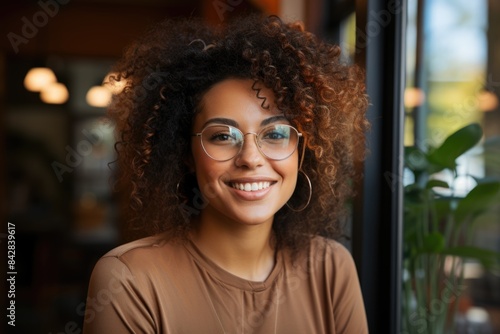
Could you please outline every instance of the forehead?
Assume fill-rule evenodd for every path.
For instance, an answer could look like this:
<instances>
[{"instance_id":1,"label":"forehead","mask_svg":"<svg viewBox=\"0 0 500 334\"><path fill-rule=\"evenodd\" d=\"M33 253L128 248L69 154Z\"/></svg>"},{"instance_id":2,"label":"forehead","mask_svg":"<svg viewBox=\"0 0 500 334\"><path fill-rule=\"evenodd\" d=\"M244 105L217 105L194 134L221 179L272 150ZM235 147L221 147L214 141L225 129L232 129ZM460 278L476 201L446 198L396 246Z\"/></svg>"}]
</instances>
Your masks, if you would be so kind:
<instances>
[{"instance_id":1,"label":"forehead","mask_svg":"<svg viewBox=\"0 0 500 334\"><path fill-rule=\"evenodd\" d=\"M234 79L233 78L223 80L212 87L203 95L200 105L200 110L196 116L194 122L194 127L200 126L211 119L216 118L226 118L234 120L237 124L250 125L254 123L260 123L263 119L282 114L277 108L275 104L275 98L272 90L259 83L254 83L254 81L249 79Z\"/></svg>"}]
</instances>

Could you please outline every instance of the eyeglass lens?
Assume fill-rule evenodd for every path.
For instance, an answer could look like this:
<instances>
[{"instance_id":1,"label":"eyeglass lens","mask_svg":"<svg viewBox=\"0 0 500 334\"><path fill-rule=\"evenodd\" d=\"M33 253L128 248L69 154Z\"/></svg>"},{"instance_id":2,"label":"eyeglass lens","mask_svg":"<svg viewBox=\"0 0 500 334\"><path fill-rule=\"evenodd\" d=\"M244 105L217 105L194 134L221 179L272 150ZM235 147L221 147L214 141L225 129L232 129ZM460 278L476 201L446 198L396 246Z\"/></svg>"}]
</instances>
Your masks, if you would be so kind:
<instances>
[{"instance_id":1,"label":"eyeglass lens","mask_svg":"<svg viewBox=\"0 0 500 334\"><path fill-rule=\"evenodd\" d=\"M205 151L211 158L221 161L228 160L236 156L240 151L243 145L245 135L238 129L234 127L226 125L214 125L206 127L202 132L201 137L202 145ZM289 125L277 124L262 129L257 135L256 141L259 149L264 155L271 159L280 160L287 158L294 152L297 146L299 135L296 129Z\"/></svg>"}]
</instances>

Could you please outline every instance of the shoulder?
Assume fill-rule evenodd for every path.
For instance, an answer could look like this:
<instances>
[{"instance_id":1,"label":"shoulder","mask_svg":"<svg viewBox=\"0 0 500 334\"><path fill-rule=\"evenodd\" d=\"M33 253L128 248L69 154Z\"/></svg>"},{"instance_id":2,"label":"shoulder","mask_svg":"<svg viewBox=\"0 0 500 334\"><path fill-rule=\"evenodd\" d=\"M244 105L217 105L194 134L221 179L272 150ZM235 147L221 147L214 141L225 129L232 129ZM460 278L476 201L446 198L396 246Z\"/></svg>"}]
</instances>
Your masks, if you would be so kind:
<instances>
[{"instance_id":1,"label":"shoulder","mask_svg":"<svg viewBox=\"0 0 500 334\"><path fill-rule=\"evenodd\" d=\"M101 257L96 264L92 272L89 289L95 293L97 293L101 290L107 291L112 289L119 290L142 291L141 294L152 289L150 288L160 281L175 274L182 264L187 262L187 255L181 242L170 240L161 234L133 241L117 247L113 249Z\"/></svg>"},{"instance_id":2,"label":"shoulder","mask_svg":"<svg viewBox=\"0 0 500 334\"><path fill-rule=\"evenodd\" d=\"M309 256L323 257L326 259L330 259L340 263L347 262L354 262L351 254L347 248L344 245L337 241L332 239L328 239L320 236L316 236L311 239L309 252Z\"/></svg>"},{"instance_id":3,"label":"shoulder","mask_svg":"<svg viewBox=\"0 0 500 334\"><path fill-rule=\"evenodd\" d=\"M102 257L104 258L109 257L113 257L120 258L130 256L135 253L142 252L156 252L167 244L168 238L163 234L156 235L140 239L121 245L111 250Z\"/></svg>"},{"instance_id":4,"label":"shoulder","mask_svg":"<svg viewBox=\"0 0 500 334\"><path fill-rule=\"evenodd\" d=\"M314 236L311 240L310 245L312 249L324 249L329 251L333 251L348 252L347 248L342 244L338 241L320 236Z\"/></svg>"},{"instance_id":5,"label":"shoulder","mask_svg":"<svg viewBox=\"0 0 500 334\"><path fill-rule=\"evenodd\" d=\"M165 276L159 269L165 267L162 261L171 257L165 249L171 244L162 234L137 240L120 246L110 251L100 258L93 270L89 284L84 328L86 333L127 333L131 332L152 333L155 327L155 314L150 312L156 308L155 290L154 286ZM167 256L159 256L164 252Z\"/></svg>"},{"instance_id":6,"label":"shoulder","mask_svg":"<svg viewBox=\"0 0 500 334\"><path fill-rule=\"evenodd\" d=\"M337 282L357 276L356 267L352 256L348 249L338 241L318 236L315 236L310 240L309 247L295 256L288 252L285 252L286 256L284 262L287 267L295 271L304 271L313 278L321 280L326 278Z\"/></svg>"},{"instance_id":7,"label":"shoulder","mask_svg":"<svg viewBox=\"0 0 500 334\"><path fill-rule=\"evenodd\" d=\"M338 283L344 280L350 280L357 277L357 272L354 260L349 250L342 244L338 241L317 236L311 239L310 245L305 261L308 265L315 269L316 273L328 278Z\"/></svg>"},{"instance_id":8,"label":"shoulder","mask_svg":"<svg viewBox=\"0 0 500 334\"><path fill-rule=\"evenodd\" d=\"M333 314L336 332L345 333L368 333L367 327L365 311L356 267L352 256L348 249L338 241L317 236L315 236L310 241L309 249L301 255L294 263L293 268L294 272L288 277L312 280L315 284L310 284L313 290L312 294L326 298L325 303L329 311Z\"/></svg>"},{"instance_id":9,"label":"shoulder","mask_svg":"<svg viewBox=\"0 0 500 334\"><path fill-rule=\"evenodd\" d=\"M130 242L117 247L111 250L100 258L94 269L94 274L99 273L109 273L113 270L121 273L126 272L137 274L141 276L146 276L157 268L171 267L168 262L174 258L178 258L181 253L183 248L181 242L174 241L167 238L165 234L158 234L158 235L147 237Z\"/></svg>"}]
</instances>

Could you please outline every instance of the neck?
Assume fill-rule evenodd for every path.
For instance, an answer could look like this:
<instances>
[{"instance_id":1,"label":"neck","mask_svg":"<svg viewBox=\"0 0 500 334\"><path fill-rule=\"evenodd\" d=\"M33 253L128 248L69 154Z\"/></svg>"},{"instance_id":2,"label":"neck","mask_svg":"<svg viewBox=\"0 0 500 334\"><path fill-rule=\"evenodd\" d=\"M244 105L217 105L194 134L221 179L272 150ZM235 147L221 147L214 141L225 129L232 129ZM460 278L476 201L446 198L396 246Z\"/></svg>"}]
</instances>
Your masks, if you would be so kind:
<instances>
[{"instance_id":1,"label":"neck","mask_svg":"<svg viewBox=\"0 0 500 334\"><path fill-rule=\"evenodd\" d=\"M215 263L225 270L235 275L248 280L255 281L263 281L268 277L274 266L275 260L275 250L272 239L272 221L254 225L249 225L242 223L229 222L226 220L207 216L202 213L200 218L191 236L193 241L202 252Z\"/></svg>"}]
</instances>

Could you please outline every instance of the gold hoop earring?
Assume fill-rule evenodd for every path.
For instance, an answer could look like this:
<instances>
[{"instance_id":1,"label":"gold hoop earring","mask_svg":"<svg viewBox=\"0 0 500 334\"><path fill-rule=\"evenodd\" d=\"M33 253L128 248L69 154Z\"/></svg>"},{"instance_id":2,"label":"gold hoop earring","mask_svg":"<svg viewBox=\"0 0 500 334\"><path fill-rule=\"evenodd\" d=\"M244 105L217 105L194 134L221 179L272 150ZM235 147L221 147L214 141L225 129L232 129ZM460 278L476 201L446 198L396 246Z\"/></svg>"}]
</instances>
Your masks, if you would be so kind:
<instances>
[{"instance_id":1,"label":"gold hoop earring","mask_svg":"<svg viewBox=\"0 0 500 334\"><path fill-rule=\"evenodd\" d=\"M307 181L308 187L309 187L309 191L306 203L304 206L298 209L296 209L289 205L288 201L286 204L286 205L291 211L296 212L300 212L306 209L310 203L312 196L312 185L310 179L307 175L306 173L301 170L299 170L299 176L301 172L303 174Z\"/></svg>"}]
</instances>

